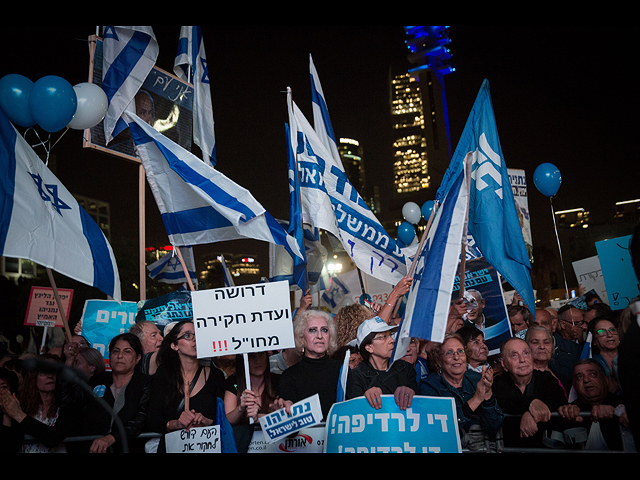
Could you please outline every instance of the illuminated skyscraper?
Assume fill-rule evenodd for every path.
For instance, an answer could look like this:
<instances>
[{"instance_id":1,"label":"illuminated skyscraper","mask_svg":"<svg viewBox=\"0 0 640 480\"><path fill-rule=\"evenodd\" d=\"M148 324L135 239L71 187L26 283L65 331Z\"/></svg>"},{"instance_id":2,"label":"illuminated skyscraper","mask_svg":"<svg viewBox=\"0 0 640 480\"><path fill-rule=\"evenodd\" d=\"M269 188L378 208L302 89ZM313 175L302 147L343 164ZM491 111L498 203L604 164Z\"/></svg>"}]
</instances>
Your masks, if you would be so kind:
<instances>
[{"instance_id":1,"label":"illuminated skyscraper","mask_svg":"<svg viewBox=\"0 0 640 480\"><path fill-rule=\"evenodd\" d=\"M452 155L444 81L444 76L454 71L450 64L449 40L447 32L449 26L405 26L407 48L410 67L408 71L394 72L390 81L391 95L391 112L396 136L394 142L394 186L396 197L404 201L411 197L420 203L432 198L439 187Z\"/></svg>"}]
</instances>

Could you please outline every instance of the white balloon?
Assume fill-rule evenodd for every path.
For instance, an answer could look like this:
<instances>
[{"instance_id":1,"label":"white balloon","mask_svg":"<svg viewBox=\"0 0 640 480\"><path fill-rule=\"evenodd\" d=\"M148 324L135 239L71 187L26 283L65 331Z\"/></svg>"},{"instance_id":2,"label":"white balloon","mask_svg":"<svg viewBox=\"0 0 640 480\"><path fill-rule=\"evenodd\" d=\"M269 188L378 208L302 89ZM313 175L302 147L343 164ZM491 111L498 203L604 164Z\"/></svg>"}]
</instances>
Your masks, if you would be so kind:
<instances>
[{"instance_id":1,"label":"white balloon","mask_svg":"<svg viewBox=\"0 0 640 480\"><path fill-rule=\"evenodd\" d=\"M421 208L417 204L413 202L408 202L403 208L403 215L406 221L414 225L419 224L422 216Z\"/></svg>"},{"instance_id":2,"label":"white balloon","mask_svg":"<svg viewBox=\"0 0 640 480\"><path fill-rule=\"evenodd\" d=\"M109 104L107 96L102 88L92 83L81 83L73 87L76 93L77 99L77 110L72 120L69 124L69 127L76 130L83 130L91 128L97 125L103 120L107 113Z\"/></svg>"}]
</instances>

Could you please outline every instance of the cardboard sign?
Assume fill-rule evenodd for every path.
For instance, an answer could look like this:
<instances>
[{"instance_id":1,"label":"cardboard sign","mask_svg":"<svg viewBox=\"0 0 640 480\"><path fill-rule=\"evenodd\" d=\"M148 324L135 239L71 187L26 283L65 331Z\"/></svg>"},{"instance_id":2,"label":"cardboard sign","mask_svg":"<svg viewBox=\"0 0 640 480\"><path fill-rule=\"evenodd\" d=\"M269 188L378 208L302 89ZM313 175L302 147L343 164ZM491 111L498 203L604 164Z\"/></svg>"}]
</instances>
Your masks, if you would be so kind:
<instances>
[{"instance_id":1,"label":"cardboard sign","mask_svg":"<svg viewBox=\"0 0 640 480\"><path fill-rule=\"evenodd\" d=\"M319 396L317 393L312 397L297 403L291 407L291 416L287 415L286 410L283 409L260 418L260 423L264 437L269 443L275 443L303 429L319 424L322 420L323 416Z\"/></svg>"},{"instance_id":2,"label":"cardboard sign","mask_svg":"<svg viewBox=\"0 0 640 480\"><path fill-rule=\"evenodd\" d=\"M173 432L165 435L166 449L167 453L221 453L220 426L210 426L212 427L195 428Z\"/></svg>"},{"instance_id":3,"label":"cardboard sign","mask_svg":"<svg viewBox=\"0 0 640 480\"><path fill-rule=\"evenodd\" d=\"M278 442L273 443L267 441L266 437L262 431L258 429L255 430L250 444L247 453L254 454L276 453L281 454L288 454L311 453L320 454L324 452L325 430L325 425L321 424L316 426L302 429L298 432L287 437Z\"/></svg>"},{"instance_id":4,"label":"cardboard sign","mask_svg":"<svg viewBox=\"0 0 640 480\"><path fill-rule=\"evenodd\" d=\"M193 315L197 342L198 359L294 348L293 321L291 312L289 286L288 281L263 284L192 292Z\"/></svg>"},{"instance_id":5,"label":"cardboard sign","mask_svg":"<svg viewBox=\"0 0 640 480\"><path fill-rule=\"evenodd\" d=\"M24 325L27 326L50 327L64 327L62 316L60 314L57 302L52 288L40 287L32 287L29 302L27 308ZM70 310L74 290L57 289L61 300L67 321L69 320Z\"/></svg>"},{"instance_id":6,"label":"cardboard sign","mask_svg":"<svg viewBox=\"0 0 640 480\"><path fill-rule=\"evenodd\" d=\"M636 277L631 258L629 248L632 236L628 236L596 243L610 307L614 310L621 310L626 309L634 298L640 295L640 280Z\"/></svg>"},{"instance_id":7,"label":"cardboard sign","mask_svg":"<svg viewBox=\"0 0 640 480\"><path fill-rule=\"evenodd\" d=\"M366 399L362 397L345 402L334 404L330 412L326 427L327 438L325 444L325 453L462 453L454 398L436 398L415 396L409 409L402 411L397 407L393 396L382 396L383 409L374 410Z\"/></svg>"},{"instance_id":8,"label":"cardboard sign","mask_svg":"<svg viewBox=\"0 0 640 480\"><path fill-rule=\"evenodd\" d=\"M82 318L82 334L103 356L107 365L109 362L109 357L108 346L112 339L120 334L128 332L130 328L135 322L137 311L137 303L133 302L122 302L103 300L86 300Z\"/></svg>"},{"instance_id":9,"label":"cardboard sign","mask_svg":"<svg viewBox=\"0 0 640 480\"><path fill-rule=\"evenodd\" d=\"M586 292L594 290L604 302L608 301L608 297L601 265L600 260L598 256L594 256L573 263L574 272L580 285L584 288Z\"/></svg>"}]
</instances>

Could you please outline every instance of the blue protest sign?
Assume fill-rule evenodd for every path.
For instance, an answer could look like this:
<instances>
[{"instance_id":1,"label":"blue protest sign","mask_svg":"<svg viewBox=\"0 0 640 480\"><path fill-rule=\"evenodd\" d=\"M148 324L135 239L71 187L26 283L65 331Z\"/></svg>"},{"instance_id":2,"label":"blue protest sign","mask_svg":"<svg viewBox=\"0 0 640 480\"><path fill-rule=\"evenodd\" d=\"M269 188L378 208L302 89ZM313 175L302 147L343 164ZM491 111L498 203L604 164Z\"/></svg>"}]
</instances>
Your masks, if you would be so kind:
<instances>
[{"instance_id":1,"label":"blue protest sign","mask_svg":"<svg viewBox=\"0 0 640 480\"><path fill-rule=\"evenodd\" d=\"M636 277L631 258L629 248L632 236L627 236L614 239L597 242L596 245L604 279L610 307L614 310L622 310L628 307L633 299L640 295L640 280Z\"/></svg>"},{"instance_id":2,"label":"blue protest sign","mask_svg":"<svg viewBox=\"0 0 640 480\"><path fill-rule=\"evenodd\" d=\"M137 303L133 302L122 302L102 300L86 300L82 318L82 335L90 342L92 346L100 351L105 359L108 360L108 346L112 339L122 333L128 332L129 328L134 324L137 313Z\"/></svg>"},{"instance_id":3,"label":"blue protest sign","mask_svg":"<svg viewBox=\"0 0 640 480\"><path fill-rule=\"evenodd\" d=\"M397 406L393 396L382 396L383 409L377 410L373 409L364 397L344 402L334 404L329 414L326 429L325 453L462 453L457 423L457 416L454 400L449 398L413 397L412 407L402 412Z\"/></svg>"}]
</instances>

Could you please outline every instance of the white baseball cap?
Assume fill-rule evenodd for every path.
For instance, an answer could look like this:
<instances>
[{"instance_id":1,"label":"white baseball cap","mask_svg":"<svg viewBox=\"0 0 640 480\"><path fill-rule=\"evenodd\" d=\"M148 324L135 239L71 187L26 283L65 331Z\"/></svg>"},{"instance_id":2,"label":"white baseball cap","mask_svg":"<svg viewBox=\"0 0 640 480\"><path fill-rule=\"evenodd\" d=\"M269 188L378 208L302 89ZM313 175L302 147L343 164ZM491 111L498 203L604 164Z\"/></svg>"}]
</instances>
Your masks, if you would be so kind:
<instances>
[{"instance_id":1,"label":"white baseball cap","mask_svg":"<svg viewBox=\"0 0 640 480\"><path fill-rule=\"evenodd\" d=\"M364 321L359 327L357 333L357 341L359 348L366 337L372 333L380 333L389 331L398 328L397 326L391 326L386 323L381 317L375 317Z\"/></svg>"}]
</instances>

